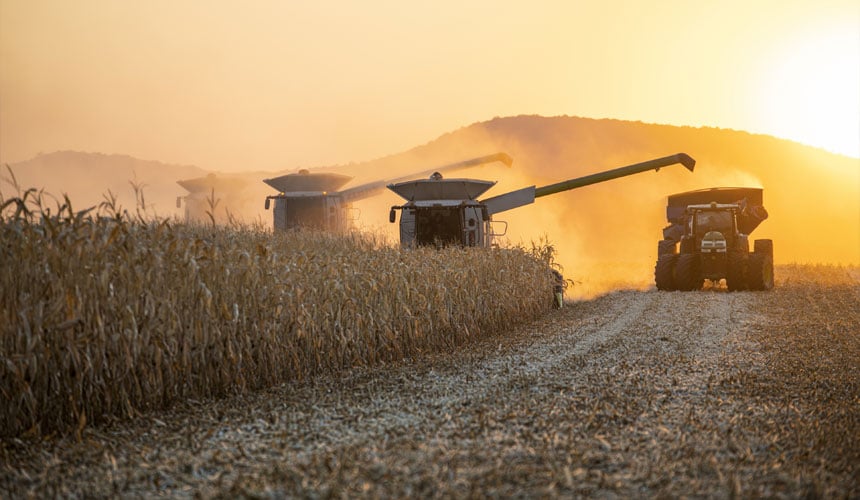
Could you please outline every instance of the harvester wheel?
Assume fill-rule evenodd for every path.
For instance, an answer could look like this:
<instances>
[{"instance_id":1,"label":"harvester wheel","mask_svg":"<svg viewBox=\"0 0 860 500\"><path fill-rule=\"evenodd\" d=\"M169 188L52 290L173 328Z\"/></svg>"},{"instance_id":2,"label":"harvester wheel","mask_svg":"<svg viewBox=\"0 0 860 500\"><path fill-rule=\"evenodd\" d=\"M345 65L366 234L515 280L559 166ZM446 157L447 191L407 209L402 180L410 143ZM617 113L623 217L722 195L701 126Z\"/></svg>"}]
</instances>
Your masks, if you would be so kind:
<instances>
[{"instance_id":1,"label":"harvester wheel","mask_svg":"<svg viewBox=\"0 0 860 500\"><path fill-rule=\"evenodd\" d=\"M675 284L678 290L685 291L700 290L705 282L701 275L700 261L697 255L693 254L680 254L675 266L674 277Z\"/></svg>"},{"instance_id":2,"label":"harvester wheel","mask_svg":"<svg viewBox=\"0 0 860 500\"><path fill-rule=\"evenodd\" d=\"M746 281L748 260L748 254L744 252L733 251L728 254L727 270L726 275L726 284L729 291L737 291L746 289L748 285Z\"/></svg>"},{"instance_id":3,"label":"harvester wheel","mask_svg":"<svg viewBox=\"0 0 860 500\"><path fill-rule=\"evenodd\" d=\"M677 289L674 277L674 270L676 262L678 258L678 254L672 253L671 254L666 253L659 255L655 268L655 283L658 290L673 291Z\"/></svg>"},{"instance_id":4,"label":"harvester wheel","mask_svg":"<svg viewBox=\"0 0 860 500\"><path fill-rule=\"evenodd\" d=\"M665 254L677 254L677 243L673 240L667 240L666 239L658 241L658 258Z\"/></svg>"},{"instance_id":5,"label":"harvester wheel","mask_svg":"<svg viewBox=\"0 0 860 500\"><path fill-rule=\"evenodd\" d=\"M773 260L772 256L766 253L752 253L749 259L749 271L747 281L751 290L770 290L774 287Z\"/></svg>"}]
</instances>

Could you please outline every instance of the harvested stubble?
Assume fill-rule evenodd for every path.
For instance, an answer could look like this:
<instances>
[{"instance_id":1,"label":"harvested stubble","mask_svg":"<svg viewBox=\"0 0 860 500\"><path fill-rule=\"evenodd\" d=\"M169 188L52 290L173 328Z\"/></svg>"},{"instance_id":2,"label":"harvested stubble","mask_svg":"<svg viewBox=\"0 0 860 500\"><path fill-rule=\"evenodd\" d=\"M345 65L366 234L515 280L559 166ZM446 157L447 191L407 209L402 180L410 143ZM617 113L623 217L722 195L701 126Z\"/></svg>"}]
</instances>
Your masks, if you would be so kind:
<instances>
[{"instance_id":1,"label":"harvested stubble","mask_svg":"<svg viewBox=\"0 0 860 500\"><path fill-rule=\"evenodd\" d=\"M26 199L8 200L1 226L0 327L2 331L0 385L5 403L0 411L0 427L4 436L79 430L89 422L128 417L186 398L203 398L265 387L319 373L385 362L433 350L448 349L482 333L536 317L550 307L551 278L543 261L520 249L465 250L461 249L400 251L386 246L373 236L340 236L310 232L278 234L251 228L189 225L122 216L118 211L106 217L73 212L66 203L56 215L7 210L28 203Z\"/></svg>"}]
</instances>

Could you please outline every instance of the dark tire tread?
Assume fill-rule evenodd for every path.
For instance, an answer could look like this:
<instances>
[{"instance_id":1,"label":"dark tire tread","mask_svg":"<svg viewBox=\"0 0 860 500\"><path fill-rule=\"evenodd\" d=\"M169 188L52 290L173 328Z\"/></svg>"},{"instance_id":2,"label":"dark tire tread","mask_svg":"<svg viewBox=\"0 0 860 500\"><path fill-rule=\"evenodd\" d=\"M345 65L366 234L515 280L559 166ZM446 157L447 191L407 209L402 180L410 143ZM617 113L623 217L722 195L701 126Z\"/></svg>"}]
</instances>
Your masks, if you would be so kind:
<instances>
[{"instance_id":1,"label":"dark tire tread","mask_svg":"<svg viewBox=\"0 0 860 500\"><path fill-rule=\"evenodd\" d=\"M728 258L726 276L726 286L729 291L739 291L744 290L748 287L747 280L747 270L748 260L746 252L733 251L728 254Z\"/></svg>"},{"instance_id":2,"label":"dark tire tread","mask_svg":"<svg viewBox=\"0 0 860 500\"><path fill-rule=\"evenodd\" d=\"M658 290L669 291L673 291L677 289L674 278L674 270L676 262L678 258L678 254L665 254L660 255L655 266L655 283Z\"/></svg>"},{"instance_id":3,"label":"dark tire tread","mask_svg":"<svg viewBox=\"0 0 860 500\"><path fill-rule=\"evenodd\" d=\"M674 274L675 284L678 290L685 291L701 290L705 280L701 277L700 262L697 254L680 254L677 261Z\"/></svg>"}]
</instances>

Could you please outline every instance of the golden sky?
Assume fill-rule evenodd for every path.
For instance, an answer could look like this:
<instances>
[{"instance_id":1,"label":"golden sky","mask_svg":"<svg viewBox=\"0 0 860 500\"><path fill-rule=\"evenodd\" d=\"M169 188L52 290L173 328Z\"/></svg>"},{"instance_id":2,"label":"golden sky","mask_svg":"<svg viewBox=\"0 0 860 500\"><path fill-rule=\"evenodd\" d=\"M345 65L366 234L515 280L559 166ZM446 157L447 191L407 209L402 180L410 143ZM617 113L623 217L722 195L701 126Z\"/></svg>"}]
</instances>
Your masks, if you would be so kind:
<instances>
[{"instance_id":1,"label":"golden sky","mask_svg":"<svg viewBox=\"0 0 860 500\"><path fill-rule=\"evenodd\" d=\"M16 162L59 149L112 153L228 171L248 169L279 170L366 160L406 150L466 125L498 116L529 114L614 118L666 124L722 127L774 135L860 158L860 3L856 0L667 0L531 1L447 0L416 2L390 0L338 1L220 1L0 0L0 162Z\"/></svg>"}]
</instances>

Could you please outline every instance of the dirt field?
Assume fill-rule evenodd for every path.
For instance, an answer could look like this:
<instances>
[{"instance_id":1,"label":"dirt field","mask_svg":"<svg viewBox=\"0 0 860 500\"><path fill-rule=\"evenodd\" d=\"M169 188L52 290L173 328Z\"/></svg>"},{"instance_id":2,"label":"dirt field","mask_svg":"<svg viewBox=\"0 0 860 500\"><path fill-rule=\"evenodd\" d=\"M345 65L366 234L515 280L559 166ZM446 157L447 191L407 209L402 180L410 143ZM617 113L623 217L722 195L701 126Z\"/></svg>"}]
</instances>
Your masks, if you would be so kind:
<instances>
[{"instance_id":1,"label":"dirt field","mask_svg":"<svg viewBox=\"0 0 860 500\"><path fill-rule=\"evenodd\" d=\"M574 302L543 319L454 352L438 353L337 378L317 378L250 395L206 402L189 401L174 410L83 432L81 437L0 441L0 497L93 496L149 497L153 496L352 497L590 496L599 497L860 497L860 272L855 268L781 266L776 270L777 284L773 292L697 292L617 291L590 301Z\"/></svg>"}]
</instances>

